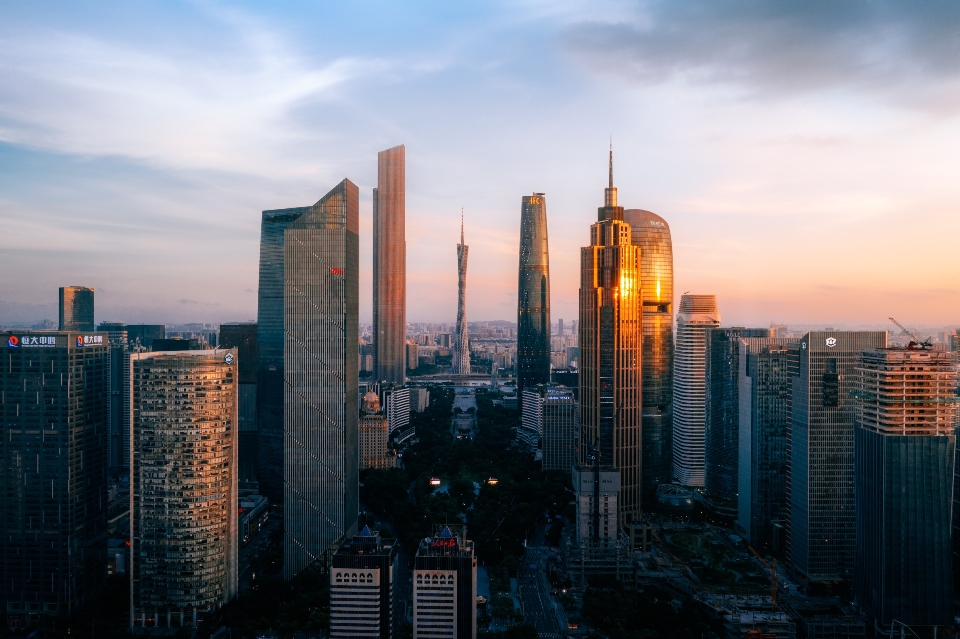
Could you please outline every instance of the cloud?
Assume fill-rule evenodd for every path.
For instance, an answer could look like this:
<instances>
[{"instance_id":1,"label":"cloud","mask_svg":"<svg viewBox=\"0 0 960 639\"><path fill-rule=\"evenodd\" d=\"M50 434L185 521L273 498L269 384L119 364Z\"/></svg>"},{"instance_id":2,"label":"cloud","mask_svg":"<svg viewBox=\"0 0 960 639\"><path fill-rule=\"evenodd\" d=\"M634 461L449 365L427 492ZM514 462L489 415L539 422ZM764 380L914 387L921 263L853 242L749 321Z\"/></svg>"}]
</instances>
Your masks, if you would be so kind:
<instances>
[{"instance_id":1,"label":"cloud","mask_svg":"<svg viewBox=\"0 0 960 639\"><path fill-rule=\"evenodd\" d=\"M641 87L678 80L691 83L717 83L737 86L754 95L776 96L831 89L853 89L881 94L895 102L939 111L960 109L960 43L955 26L960 15L960 5L933 1L920 3L799 1L772 2L695 0L681 3L658 1L644 3L631 19L617 22L583 22L572 25L560 35L562 46L594 70L619 76Z\"/></svg>"}]
</instances>

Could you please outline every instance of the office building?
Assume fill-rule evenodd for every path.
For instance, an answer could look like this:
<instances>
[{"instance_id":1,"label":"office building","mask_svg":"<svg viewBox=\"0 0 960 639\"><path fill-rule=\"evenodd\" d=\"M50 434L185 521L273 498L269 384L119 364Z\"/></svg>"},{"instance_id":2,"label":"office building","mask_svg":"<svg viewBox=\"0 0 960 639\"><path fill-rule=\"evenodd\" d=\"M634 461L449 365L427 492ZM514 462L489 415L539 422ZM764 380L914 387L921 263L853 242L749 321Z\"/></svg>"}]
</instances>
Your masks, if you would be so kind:
<instances>
[{"instance_id":1,"label":"office building","mask_svg":"<svg viewBox=\"0 0 960 639\"><path fill-rule=\"evenodd\" d=\"M289 580L354 532L358 513L358 354L359 237L358 188L346 178L284 230L284 432L284 578Z\"/></svg>"},{"instance_id":2,"label":"office building","mask_svg":"<svg viewBox=\"0 0 960 639\"><path fill-rule=\"evenodd\" d=\"M45 618L70 616L97 597L103 586L106 573L107 468L109 405L109 355L107 334L97 333L16 331L0 333L4 357L0 378L0 405L4 428L0 443L0 511L3 529L0 538L0 602L10 628L47 627Z\"/></svg>"},{"instance_id":3,"label":"office building","mask_svg":"<svg viewBox=\"0 0 960 639\"><path fill-rule=\"evenodd\" d=\"M855 460L856 548L854 578L854 591L857 602L886 632L895 631L894 621L910 626L953 626L953 579L951 561L951 515L955 451L957 440L954 424L956 415L957 355L946 350L901 349L869 350L861 354L856 365L854 393L856 400Z\"/></svg>"},{"instance_id":4,"label":"office building","mask_svg":"<svg viewBox=\"0 0 960 639\"><path fill-rule=\"evenodd\" d=\"M381 410L380 402L376 393L371 390L364 395L361 402L362 406L358 427L359 470L372 468L379 469L396 467L396 457L392 450L388 448L389 433L388 420Z\"/></svg>"},{"instance_id":5,"label":"office building","mask_svg":"<svg viewBox=\"0 0 960 639\"><path fill-rule=\"evenodd\" d=\"M736 529L754 548L778 554L785 544L786 494L786 480L788 461L787 438L791 413L792 378L790 372L790 348L799 348L797 341L782 338L740 338L739 343L739 399L738 508Z\"/></svg>"},{"instance_id":6,"label":"office building","mask_svg":"<svg viewBox=\"0 0 960 639\"><path fill-rule=\"evenodd\" d=\"M401 384L405 382L406 280L405 208L405 147L400 145L378 153L378 185L373 194L373 337L375 348L375 377L379 381Z\"/></svg>"},{"instance_id":7,"label":"office building","mask_svg":"<svg viewBox=\"0 0 960 639\"><path fill-rule=\"evenodd\" d=\"M619 472L619 513L621 524L640 518L641 510L641 350L641 304L640 249L632 244L630 226L623 221L623 207L617 206L617 191L613 184L612 154L610 150L609 185L605 190L604 206L598 209L598 221L591 226L591 245L581 249L581 278L579 304L579 392L581 427L580 462L586 468L588 456L594 456L602 469Z\"/></svg>"},{"instance_id":8,"label":"office building","mask_svg":"<svg viewBox=\"0 0 960 639\"><path fill-rule=\"evenodd\" d=\"M238 370L236 349L130 353L132 424L130 514L130 627L196 625L197 613L217 609L238 594L238 500L237 472Z\"/></svg>"},{"instance_id":9,"label":"office building","mask_svg":"<svg viewBox=\"0 0 960 639\"><path fill-rule=\"evenodd\" d=\"M124 324L115 322L101 322L96 330L107 334L109 346L109 437L108 466L112 473L122 472L129 466L129 421L125 412L124 393L128 388L124 383L125 361L128 348L128 333Z\"/></svg>"},{"instance_id":10,"label":"office building","mask_svg":"<svg viewBox=\"0 0 960 639\"><path fill-rule=\"evenodd\" d=\"M522 197L519 261L517 344L517 391L549 382L550 368L550 303L548 239L545 198L543 192ZM562 335L562 319L560 323Z\"/></svg>"},{"instance_id":11,"label":"office building","mask_svg":"<svg viewBox=\"0 0 960 639\"><path fill-rule=\"evenodd\" d=\"M580 421L578 404L572 390L563 386L554 386L547 389L542 408L542 469L569 472L577 465L577 451Z\"/></svg>"},{"instance_id":12,"label":"office building","mask_svg":"<svg viewBox=\"0 0 960 639\"><path fill-rule=\"evenodd\" d=\"M855 541L854 492L854 430L855 404L851 395L856 378L855 361L861 351L887 347L887 333L872 331L812 331L801 337L792 383L791 420L789 439L790 460L787 485L789 503L787 559L801 579L812 582L848 579L852 577Z\"/></svg>"},{"instance_id":13,"label":"office building","mask_svg":"<svg viewBox=\"0 0 960 639\"><path fill-rule=\"evenodd\" d=\"M709 328L706 334L706 386L704 440L704 488L703 493L708 510L718 516L731 517L736 516L738 488L738 459L740 406L739 387L740 365L740 338L767 338L771 336L770 328Z\"/></svg>"},{"instance_id":14,"label":"office building","mask_svg":"<svg viewBox=\"0 0 960 639\"><path fill-rule=\"evenodd\" d=\"M461 526L444 526L438 533L421 541L415 557L413 576L413 639L476 639L476 602L477 562L472 541L466 538L466 529Z\"/></svg>"},{"instance_id":15,"label":"office building","mask_svg":"<svg viewBox=\"0 0 960 639\"><path fill-rule=\"evenodd\" d=\"M465 304L467 263L469 246L465 245L464 236L463 219L461 225L461 242L457 245L458 267L458 305L455 342L453 346L453 354L451 372L455 374L471 374L471 368Z\"/></svg>"},{"instance_id":16,"label":"office building","mask_svg":"<svg viewBox=\"0 0 960 639\"><path fill-rule=\"evenodd\" d=\"M382 405L386 414L389 425L389 429L391 433L405 430L410 422L411 403L410 399L411 389L406 387L397 387L391 384L381 385Z\"/></svg>"},{"instance_id":17,"label":"office building","mask_svg":"<svg viewBox=\"0 0 960 639\"><path fill-rule=\"evenodd\" d=\"M411 409L419 413L424 412L429 407L430 397L430 391L426 388L410 388L411 398Z\"/></svg>"},{"instance_id":18,"label":"office building","mask_svg":"<svg viewBox=\"0 0 960 639\"><path fill-rule=\"evenodd\" d=\"M284 234L287 227L310 209L310 206L262 211L259 274L257 328L258 367L257 392L258 479L260 492L274 503L280 503L283 499L284 441L283 434L284 422Z\"/></svg>"},{"instance_id":19,"label":"office building","mask_svg":"<svg viewBox=\"0 0 960 639\"><path fill-rule=\"evenodd\" d=\"M151 350L167 352L173 351L202 350L209 348L207 344L199 339L195 338L185 338L177 336L160 339L156 337L153 341Z\"/></svg>"},{"instance_id":20,"label":"office building","mask_svg":"<svg viewBox=\"0 0 960 639\"><path fill-rule=\"evenodd\" d=\"M674 371L673 416L673 476L680 484L687 487L702 487L704 483L704 448L706 409L706 346L708 329L718 327L721 319L715 295L682 295L677 320L677 334Z\"/></svg>"},{"instance_id":21,"label":"office building","mask_svg":"<svg viewBox=\"0 0 960 639\"><path fill-rule=\"evenodd\" d=\"M393 639L399 611L395 611L394 582L400 575L398 548L395 539L382 539L377 531L365 526L362 530L340 546L333 557L332 567L329 572L330 582L330 639L345 639L370 638Z\"/></svg>"},{"instance_id":22,"label":"office building","mask_svg":"<svg viewBox=\"0 0 960 639\"><path fill-rule=\"evenodd\" d=\"M640 248L642 305L642 416L641 420L642 482L644 503L653 504L657 486L664 483L669 484L672 478L672 412L674 343L673 338L673 267L672 240L669 226L663 218L649 211L638 209L625 209L624 220L631 226L631 242Z\"/></svg>"},{"instance_id":23,"label":"office building","mask_svg":"<svg viewBox=\"0 0 960 639\"><path fill-rule=\"evenodd\" d=\"M419 348L417 344L412 342L405 345L406 367L411 370L417 369L419 364Z\"/></svg>"},{"instance_id":24,"label":"office building","mask_svg":"<svg viewBox=\"0 0 960 639\"><path fill-rule=\"evenodd\" d=\"M538 448L543 434L543 405L546 392L546 387L540 386L517 391L520 397L521 419L520 426L517 430L517 439L534 449Z\"/></svg>"},{"instance_id":25,"label":"office building","mask_svg":"<svg viewBox=\"0 0 960 639\"><path fill-rule=\"evenodd\" d=\"M80 286L59 287L59 331L70 331L93 332L95 327L94 320L94 289Z\"/></svg>"},{"instance_id":26,"label":"office building","mask_svg":"<svg viewBox=\"0 0 960 639\"><path fill-rule=\"evenodd\" d=\"M236 349L239 381L238 388L238 479L241 484L248 485L257 483L257 452L258 444L256 403L257 399L258 338L258 325L254 322L224 324L220 325L219 338L220 347L224 349Z\"/></svg>"},{"instance_id":27,"label":"office building","mask_svg":"<svg viewBox=\"0 0 960 639\"><path fill-rule=\"evenodd\" d=\"M152 349L153 339L164 339L166 336L165 325L127 324L126 328L128 340L128 347L132 350Z\"/></svg>"}]
</instances>

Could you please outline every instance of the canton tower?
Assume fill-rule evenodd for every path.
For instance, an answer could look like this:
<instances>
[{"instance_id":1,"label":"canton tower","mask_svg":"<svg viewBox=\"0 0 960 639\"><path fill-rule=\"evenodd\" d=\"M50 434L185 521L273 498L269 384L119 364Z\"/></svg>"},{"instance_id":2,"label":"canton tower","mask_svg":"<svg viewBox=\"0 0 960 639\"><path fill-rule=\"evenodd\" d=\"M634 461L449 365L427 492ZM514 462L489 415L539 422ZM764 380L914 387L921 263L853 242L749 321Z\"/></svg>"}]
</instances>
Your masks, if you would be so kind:
<instances>
[{"instance_id":1,"label":"canton tower","mask_svg":"<svg viewBox=\"0 0 960 639\"><path fill-rule=\"evenodd\" d=\"M465 245L464 238L463 217L461 223L461 240L457 247L459 284L456 335L451 371L452 373L465 375L470 374L471 370L465 307L466 279L468 251L469 247Z\"/></svg>"}]
</instances>

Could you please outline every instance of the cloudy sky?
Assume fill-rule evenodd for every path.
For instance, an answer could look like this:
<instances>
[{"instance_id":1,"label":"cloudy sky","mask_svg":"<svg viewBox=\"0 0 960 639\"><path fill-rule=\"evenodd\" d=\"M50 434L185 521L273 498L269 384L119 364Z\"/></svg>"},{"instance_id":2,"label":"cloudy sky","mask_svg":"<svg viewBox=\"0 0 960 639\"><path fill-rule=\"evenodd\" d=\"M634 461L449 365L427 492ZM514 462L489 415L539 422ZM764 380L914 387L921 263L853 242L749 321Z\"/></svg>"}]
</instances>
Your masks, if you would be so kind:
<instances>
[{"instance_id":1,"label":"cloudy sky","mask_svg":"<svg viewBox=\"0 0 960 639\"><path fill-rule=\"evenodd\" d=\"M578 251L602 201L608 140L612 134L621 204L661 213L673 230L677 292L717 293L725 324L806 323L883 323L890 314L915 325L960 324L960 6L954 3L716 2L458 2L244 3L196 2L76 3L0 2L0 323L56 318L56 287L77 283L97 288L97 320L174 322L243 320L255 318L260 210L312 204L345 176L362 189L361 318L370 318L371 189L376 183L376 151L401 143L407 147L408 320L453 321L456 311L456 245L462 206L470 250L468 318L515 319L520 196L536 191L547 193L554 318L576 317Z\"/></svg>"}]
</instances>

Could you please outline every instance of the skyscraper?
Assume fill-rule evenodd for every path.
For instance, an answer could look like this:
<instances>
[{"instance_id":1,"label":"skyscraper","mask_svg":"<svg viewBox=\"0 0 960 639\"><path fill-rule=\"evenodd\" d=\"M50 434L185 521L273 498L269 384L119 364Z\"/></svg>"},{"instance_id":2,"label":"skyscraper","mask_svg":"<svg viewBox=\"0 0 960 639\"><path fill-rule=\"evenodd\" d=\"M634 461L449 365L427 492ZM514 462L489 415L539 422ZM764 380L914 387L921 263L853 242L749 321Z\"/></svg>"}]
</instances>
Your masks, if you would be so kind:
<instances>
[{"instance_id":1,"label":"skyscraper","mask_svg":"<svg viewBox=\"0 0 960 639\"><path fill-rule=\"evenodd\" d=\"M706 341L708 329L719 326L720 316L715 295L693 295L685 294L681 298L677 323L677 337L674 372L673 415L673 474L680 484L690 487L701 487L704 483L704 447L706 408Z\"/></svg>"},{"instance_id":2,"label":"skyscraper","mask_svg":"<svg viewBox=\"0 0 960 639\"><path fill-rule=\"evenodd\" d=\"M330 585L330 639L354 639L361 637L392 639L396 623L394 581L400 574L398 547L395 539L382 539L378 532L365 526L359 533L343 543L333 556L333 568L329 571Z\"/></svg>"},{"instance_id":3,"label":"skyscraper","mask_svg":"<svg viewBox=\"0 0 960 639\"><path fill-rule=\"evenodd\" d=\"M400 145L378 153L378 185L373 194L373 336L375 348L375 380L404 384L405 379L406 283L405 206L405 147Z\"/></svg>"},{"instance_id":4,"label":"skyscraper","mask_svg":"<svg viewBox=\"0 0 960 639\"><path fill-rule=\"evenodd\" d=\"M358 449L360 470L375 468L379 469L396 467L396 456L388 449L389 429L387 418L381 410L380 401L376 393L371 390L364 395L361 401L361 416L359 420Z\"/></svg>"},{"instance_id":5,"label":"skyscraper","mask_svg":"<svg viewBox=\"0 0 960 639\"><path fill-rule=\"evenodd\" d=\"M126 369L125 360L129 346L127 329L124 324L115 322L101 322L97 328L97 332L106 332L108 336L110 359L110 373L109 390L110 394L109 417L109 442L108 465L112 472L121 472L129 467L129 422L128 415L125 411L124 392L129 387L125 383L124 373Z\"/></svg>"},{"instance_id":6,"label":"skyscraper","mask_svg":"<svg viewBox=\"0 0 960 639\"><path fill-rule=\"evenodd\" d=\"M4 357L0 380L0 407L4 428L0 443L0 603L10 626L26 628L44 617L69 616L96 597L104 584L106 557L107 472L109 385L108 336L104 333L86 334L73 332L39 333L24 332L0 332Z\"/></svg>"},{"instance_id":7,"label":"skyscraper","mask_svg":"<svg viewBox=\"0 0 960 639\"><path fill-rule=\"evenodd\" d=\"M236 347L239 379L238 390L238 474L239 482L246 484L256 483L257 479L258 442L256 401L257 397L257 383L258 351L257 346L258 326L253 322L224 324L220 326L220 348L229 349Z\"/></svg>"},{"instance_id":8,"label":"skyscraper","mask_svg":"<svg viewBox=\"0 0 960 639\"><path fill-rule=\"evenodd\" d=\"M860 351L887 347L887 333L875 331L813 331L801 338L793 382L790 439L790 461L787 485L789 503L787 556L792 568L808 581L833 581L852 578L855 543L854 489L854 430L855 404L851 395L856 379L855 362Z\"/></svg>"},{"instance_id":9,"label":"skyscraper","mask_svg":"<svg viewBox=\"0 0 960 639\"><path fill-rule=\"evenodd\" d=\"M855 380L856 414L855 445L856 540L854 591L858 604L888 630L895 621L912 626L953 625L953 587L951 563L951 508L956 436L954 427L957 373L955 352L908 349L868 350L858 358Z\"/></svg>"},{"instance_id":10,"label":"skyscraper","mask_svg":"<svg viewBox=\"0 0 960 639\"><path fill-rule=\"evenodd\" d=\"M218 608L236 596L238 585L238 493L237 478L238 366L236 350L189 350L169 352L130 353L132 425L130 512L130 627L195 625L197 612Z\"/></svg>"},{"instance_id":11,"label":"skyscraper","mask_svg":"<svg viewBox=\"0 0 960 639\"><path fill-rule=\"evenodd\" d=\"M577 462L577 454L579 427L579 406L572 390L561 385L547 388L542 408L542 445L543 455L542 466L543 470L557 470L568 472L574 468Z\"/></svg>"},{"instance_id":12,"label":"skyscraper","mask_svg":"<svg viewBox=\"0 0 960 639\"><path fill-rule=\"evenodd\" d=\"M466 538L466 529L460 526L444 526L437 534L422 541L416 553L413 574L413 639L477 639L476 623L477 563L474 551L474 543Z\"/></svg>"},{"instance_id":13,"label":"skyscraper","mask_svg":"<svg viewBox=\"0 0 960 639\"><path fill-rule=\"evenodd\" d=\"M80 286L68 286L59 288L59 331L77 331L90 332L94 331L94 289Z\"/></svg>"},{"instance_id":14,"label":"skyscraper","mask_svg":"<svg viewBox=\"0 0 960 639\"><path fill-rule=\"evenodd\" d=\"M262 211L258 296L257 343L258 353L257 398L258 477L261 493L277 504L283 500L284 356L284 233L287 226L309 211L310 207Z\"/></svg>"},{"instance_id":15,"label":"skyscraper","mask_svg":"<svg viewBox=\"0 0 960 639\"><path fill-rule=\"evenodd\" d=\"M631 226L631 242L640 248L642 305L642 397L643 401L641 434L643 499L645 503L653 504L658 484L670 483L672 476L672 413L674 344L673 339L673 269L672 240L669 226L663 218L649 211L637 209L625 209L624 220Z\"/></svg>"},{"instance_id":16,"label":"skyscraper","mask_svg":"<svg viewBox=\"0 0 960 639\"><path fill-rule=\"evenodd\" d=\"M549 382L551 341L548 239L545 200L543 192L522 197L519 263L517 343L517 390ZM559 329L562 336L562 320L559 321Z\"/></svg>"},{"instance_id":17,"label":"skyscraper","mask_svg":"<svg viewBox=\"0 0 960 639\"><path fill-rule=\"evenodd\" d=\"M610 151L609 186L605 191L605 206L598 208L598 222L591 226L591 245L581 249L581 280L579 296L579 391L581 426L580 463L586 468L588 455L596 454L600 468L619 471L619 521L625 523L639 518L641 513L641 347L641 278L640 249L632 244L630 226L623 221L623 208L617 205L617 191L613 184L612 155Z\"/></svg>"},{"instance_id":18,"label":"skyscraper","mask_svg":"<svg viewBox=\"0 0 960 639\"><path fill-rule=\"evenodd\" d=\"M359 231L358 188L346 178L301 216L286 227L284 238L284 576L288 581L354 531L358 514L358 347Z\"/></svg>"},{"instance_id":19,"label":"skyscraper","mask_svg":"<svg viewBox=\"0 0 960 639\"><path fill-rule=\"evenodd\" d=\"M457 374L471 374L471 369L465 303L467 263L469 246L465 246L463 224L463 219L461 225L461 242L457 245L458 267L458 306L456 330L456 338L452 362L452 373Z\"/></svg>"}]
</instances>

